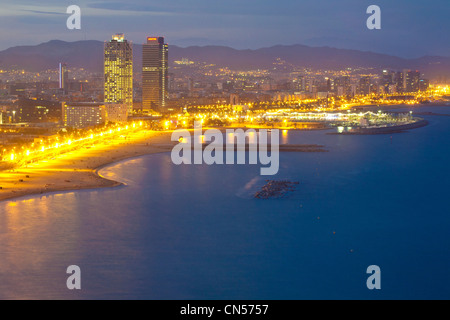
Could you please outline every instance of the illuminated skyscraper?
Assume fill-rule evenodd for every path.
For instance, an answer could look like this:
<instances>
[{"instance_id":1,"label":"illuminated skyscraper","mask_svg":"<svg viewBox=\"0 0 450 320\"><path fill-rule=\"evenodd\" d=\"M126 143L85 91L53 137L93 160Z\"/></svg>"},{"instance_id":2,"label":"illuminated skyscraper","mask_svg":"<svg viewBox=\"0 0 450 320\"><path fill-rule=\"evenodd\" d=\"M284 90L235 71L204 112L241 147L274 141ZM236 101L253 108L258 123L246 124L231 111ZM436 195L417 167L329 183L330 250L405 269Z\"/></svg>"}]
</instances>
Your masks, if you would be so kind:
<instances>
[{"instance_id":1,"label":"illuminated skyscraper","mask_svg":"<svg viewBox=\"0 0 450 320\"><path fill-rule=\"evenodd\" d=\"M128 111L130 114L133 110L133 62L132 43L124 39L124 34L113 35L112 40L105 42L104 49L104 74L105 78L104 85L104 101L108 103L119 103L127 105Z\"/></svg>"},{"instance_id":2,"label":"illuminated skyscraper","mask_svg":"<svg viewBox=\"0 0 450 320\"><path fill-rule=\"evenodd\" d=\"M143 46L143 67L142 78L143 82L142 87L142 107L143 111L148 111L153 110L161 112L165 111L168 91L168 45L164 43L164 37L148 37L147 42Z\"/></svg>"},{"instance_id":3,"label":"illuminated skyscraper","mask_svg":"<svg viewBox=\"0 0 450 320\"><path fill-rule=\"evenodd\" d=\"M59 66L59 89L65 93L63 94L67 94L68 88L68 74L67 65L64 63L60 63Z\"/></svg>"}]
</instances>

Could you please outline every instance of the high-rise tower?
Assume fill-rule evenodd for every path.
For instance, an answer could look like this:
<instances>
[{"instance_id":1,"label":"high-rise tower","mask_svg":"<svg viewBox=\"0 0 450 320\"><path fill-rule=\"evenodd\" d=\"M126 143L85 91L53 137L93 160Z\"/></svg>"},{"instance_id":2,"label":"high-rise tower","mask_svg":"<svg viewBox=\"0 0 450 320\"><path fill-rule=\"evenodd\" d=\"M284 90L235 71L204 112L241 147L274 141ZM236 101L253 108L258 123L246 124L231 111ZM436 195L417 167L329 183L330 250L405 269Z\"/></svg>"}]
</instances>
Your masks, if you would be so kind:
<instances>
[{"instance_id":1,"label":"high-rise tower","mask_svg":"<svg viewBox=\"0 0 450 320\"><path fill-rule=\"evenodd\" d=\"M68 90L68 75L67 64L63 63L60 63L59 66L59 89L65 94L67 94Z\"/></svg>"},{"instance_id":2,"label":"high-rise tower","mask_svg":"<svg viewBox=\"0 0 450 320\"><path fill-rule=\"evenodd\" d=\"M143 47L142 94L142 109L147 112L151 110L162 112L164 112L166 107L166 102L168 90L168 45L164 43L164 37L148 37L146 42Z\"/></svg>"},{"instance_id":3,"label":"high-rise tower","mask_svg":"<svg viewBox=\"0 0 450 320\"><path fill-rule=\"evenodd\" d=\"M104 101L107 103L119 103L127 105L130 114L133 110L133 64L132 43L126 40L123 34L113 35L112 40L105 42L104 49L104 74L105 78L104 85Z\"/></svg>"},{"instance_id":4,"label":"high-rise tower","mask_svg":"<svg viewBox=\"0 0 450 320\"><path fill-rule=\"evenodd\" d=\"M406 74L406 92L415 92L419 91L419 87L420 77L421 73L418 71L408 71Z\"/></svg>"}]
</instances>

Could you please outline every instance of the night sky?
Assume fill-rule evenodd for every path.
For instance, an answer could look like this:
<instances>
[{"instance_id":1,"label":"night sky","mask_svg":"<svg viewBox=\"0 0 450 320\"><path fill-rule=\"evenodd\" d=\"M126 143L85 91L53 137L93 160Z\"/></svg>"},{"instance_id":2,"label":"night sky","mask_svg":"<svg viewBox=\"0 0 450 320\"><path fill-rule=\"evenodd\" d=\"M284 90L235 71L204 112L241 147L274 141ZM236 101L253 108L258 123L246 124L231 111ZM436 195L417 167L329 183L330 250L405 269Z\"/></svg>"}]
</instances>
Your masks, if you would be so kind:
<instances>
[{"instance_id":1,"label":"night sky","mask_svg":"<svg viewBox=\"0 0 450 320\"><path fill-rule=\"evenodd\" d=\"M450 56L449 36L450 24L450 4L449 0L275 0L228 0L224 1L208 0L133 0L127 1L69 0L0 0L0 50L19 45L34 45L56 39L65 41L90 40L108 40L113 33L125 33L126 37L136 43L143 43L147 35L165 36L168 43L181 46L202 45L224 45L240 49L253 49L281 44L302 44L314 46L327 46L384 53L406 57L419 57L425 55L435 55ZM66 25L68 5L79 5L82 11L82 30L67 30ZM368 30L366 26L368 5L379 5L382 12L382 30Z\"/></svg>"}]
</instances>

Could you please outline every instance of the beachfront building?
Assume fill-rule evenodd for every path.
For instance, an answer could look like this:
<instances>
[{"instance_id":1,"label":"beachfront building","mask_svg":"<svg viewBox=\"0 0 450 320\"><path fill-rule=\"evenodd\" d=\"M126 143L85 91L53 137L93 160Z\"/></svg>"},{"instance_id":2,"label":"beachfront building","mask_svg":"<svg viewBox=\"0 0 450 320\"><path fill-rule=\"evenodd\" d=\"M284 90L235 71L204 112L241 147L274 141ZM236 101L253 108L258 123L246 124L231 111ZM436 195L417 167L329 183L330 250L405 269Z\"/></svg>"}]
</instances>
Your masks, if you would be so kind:
<instances>
[{"instance_id":1,"label":"beachfront building","mask_svg":"<svg viewBox=\"0 0 450 320\"><path fill-rule=\"evenodd\" d=\"M127 105L129 114L133 112L133 62L132 43L126 40L123 34L117 34L112 36L112 40L104 43L104 99L105 103L118 103Z\"/></svg>"},{"instance_id":2,"label":"beachfront building","mask_svg":"<svg viewBox=\"0 0 450 320\"><path fill-rule=\"evenodd\" d=\"M62 110L64 126L75 128L82 128L99 125L110 122L117 123L123 123L128 121L128 105L124 104L110 103L76 102L71 103L62 103Z\"/></svg>"},{"instance_id":3,"label":"beachfront building","mask_svg":"<svg viewBox=\"0 0 450 320\"><path fill-rule=\"evenodd\" d=\"M104 103L95 103L89 102L83 103L77 102L75 103L62 103L62 111L64 126L74 128L82 128L104 124L106 121L106 109Z\"/></svg>"}]
</instances>

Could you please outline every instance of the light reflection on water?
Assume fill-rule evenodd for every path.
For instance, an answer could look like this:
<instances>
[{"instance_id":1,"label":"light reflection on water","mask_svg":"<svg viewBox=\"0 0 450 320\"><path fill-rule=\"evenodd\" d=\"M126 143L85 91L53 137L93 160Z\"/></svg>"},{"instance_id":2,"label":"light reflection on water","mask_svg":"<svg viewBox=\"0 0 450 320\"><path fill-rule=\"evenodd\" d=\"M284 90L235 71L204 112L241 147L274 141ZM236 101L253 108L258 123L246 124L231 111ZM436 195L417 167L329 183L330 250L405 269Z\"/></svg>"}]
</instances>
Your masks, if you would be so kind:
<instances>
[{"instance_id":1,"label":"light reflection on water","mask_svg":"<svg viewBox=\"0 0 450 320\"><path fill-rule=\"evenodd\" d=\"M448 229L450 224L446 202L450 178L447 168L449 156L449 117L430 117L430 126L394 136L391 143L390 136L345 136L327 135L323 132L288 132L282 135L283 143L325 144L330 153L281 153L280 172L274 179L289 179L300 182L298 190L287 199L262 201L252 199L252 193L265 183L265 178L259 176L259 166L173 166L168 154L149 156L118 163L101 171L102 176L127 183L126 187L88 191L69 192L0 203L0 299L58 298L239 299L365 298L449 298L450 279L446 276L450 266ZM365 268L373 263L381 265L385 287L377 296L365 289ZM82 290L74 293L66 289L66 268L73 264L80 265L82 272Z\"/></svg>"}]
</instances>

